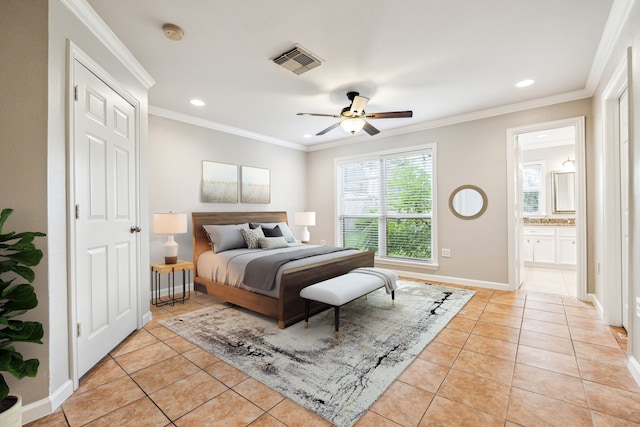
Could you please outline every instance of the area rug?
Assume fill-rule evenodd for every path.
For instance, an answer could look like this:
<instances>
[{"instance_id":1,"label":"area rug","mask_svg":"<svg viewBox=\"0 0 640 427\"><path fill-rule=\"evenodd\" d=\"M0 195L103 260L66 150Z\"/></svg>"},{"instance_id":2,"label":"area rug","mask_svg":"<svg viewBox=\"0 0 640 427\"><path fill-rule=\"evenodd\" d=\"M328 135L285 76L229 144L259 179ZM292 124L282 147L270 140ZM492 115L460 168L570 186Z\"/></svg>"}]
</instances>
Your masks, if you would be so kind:
<instances>
[{"instance_id":1,"label":"area rug","mask_svg":"<svg viewBox=\"0 0 640 427\"><path fill-rule=\"evenodd\" d=\"M328 310L311 317L308 329L302 321L283 330L278 329L276 321L229 304L224 303L162 321L162 325L261 382L340 427L353 425L424 348L446 325L473 295L473 291L410 281L399 281L396 293L396 304L392 305L390 296L381 289L342 307L340 311L340 338L334 338L333 310Z\"/></svg>"}]
</instances>

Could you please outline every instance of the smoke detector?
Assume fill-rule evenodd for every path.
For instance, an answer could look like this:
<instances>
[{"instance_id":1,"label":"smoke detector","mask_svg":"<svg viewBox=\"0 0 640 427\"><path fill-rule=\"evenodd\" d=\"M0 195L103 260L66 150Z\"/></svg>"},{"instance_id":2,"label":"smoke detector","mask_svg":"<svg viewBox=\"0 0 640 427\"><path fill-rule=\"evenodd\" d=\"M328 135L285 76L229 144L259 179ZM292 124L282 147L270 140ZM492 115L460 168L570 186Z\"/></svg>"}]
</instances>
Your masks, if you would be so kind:
<instances>
[{"instance_id":1,"label":"smoke detector","mask_svg":"<svg viewBox=\"0 0 640 427\"><path fill-rule=\"evenodd\" d=\"M298 75L308 71L321 65L321 59L298 45L297 44L294 48L273 58L272 61L277 64Z\"/></svg>"},{"instance_id":2,"label":"smoke detector","mask_svg":"<svg viewBox=\"0 0 640 427\"><path fill-rule=\"evenodd\" d=\"M173 24L167 23L165 24L164 24L162 28L165 36L169 39L174 41L178 41L182 40L184 34L182 29L178 26Z\"/></svg>"}]
</instances>

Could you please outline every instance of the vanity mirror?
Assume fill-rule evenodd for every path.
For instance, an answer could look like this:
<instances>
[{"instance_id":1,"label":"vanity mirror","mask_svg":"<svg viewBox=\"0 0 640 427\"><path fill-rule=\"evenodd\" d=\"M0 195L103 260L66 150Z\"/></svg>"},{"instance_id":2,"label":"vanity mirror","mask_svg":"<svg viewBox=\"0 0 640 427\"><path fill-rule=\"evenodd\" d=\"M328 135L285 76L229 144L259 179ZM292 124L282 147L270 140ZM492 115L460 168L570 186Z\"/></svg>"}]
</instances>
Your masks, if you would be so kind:
<instances>
[{"instance_id":1,"label":"vanity mirror","mask_svg":"<svg viewBox=\"0 0 640 427\"><path fill-rule=\"evenodd\" d=\"M575 213L575 172L559 171L552 172L553 196L553 214L562 213Z\"/></svg>"},{"instance_id":2,"label":"vanity mirror","mask_svg":"<svg viewBox=\"0 0 640 427\"><path fill-rule=\"evenodd\" d=\"M449 206L452 213L459 218L467 220L478 218L487 210L487 197L485 192L479 187L472 185L464 185L455 189L451 194L449 201Z\"/></svg>"}]
</instances>

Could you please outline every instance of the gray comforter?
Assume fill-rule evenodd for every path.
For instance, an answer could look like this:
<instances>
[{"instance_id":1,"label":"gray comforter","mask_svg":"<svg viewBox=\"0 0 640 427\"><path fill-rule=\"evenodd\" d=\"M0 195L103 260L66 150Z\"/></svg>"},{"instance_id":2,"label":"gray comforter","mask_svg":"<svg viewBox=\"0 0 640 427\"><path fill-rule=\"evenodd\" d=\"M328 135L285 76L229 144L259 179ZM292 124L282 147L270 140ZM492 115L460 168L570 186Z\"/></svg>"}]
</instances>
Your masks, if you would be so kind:
<instances>
[{"instance_id":1,"label":"gray comforter","mask_svg":"<svg viewBox=\"0 0 640 427\"><path fill-rule=\"evenodd\" d=\"M244 277L244 284L259 289L266 290L270 290L274 288L276 275L280 267L288 262L325 254L348 250L348 248L325 246L319 247L310 247L282 253L277 253L251 260L246 267Z\"/></svg>"}]
</instances>

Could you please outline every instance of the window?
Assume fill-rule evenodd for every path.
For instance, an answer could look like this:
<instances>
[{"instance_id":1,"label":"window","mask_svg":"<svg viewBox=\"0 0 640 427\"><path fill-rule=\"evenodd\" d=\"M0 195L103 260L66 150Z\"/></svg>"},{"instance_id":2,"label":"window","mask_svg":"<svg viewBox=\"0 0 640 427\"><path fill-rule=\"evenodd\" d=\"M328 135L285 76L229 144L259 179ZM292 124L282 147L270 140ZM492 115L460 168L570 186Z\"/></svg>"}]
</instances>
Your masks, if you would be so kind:
<instances>
[{"instance_id":1,"label":"window","mask_svg":"<svg viewBox=\"0 0 640 427\"><path fill-rule=\"evenodd\" d=\"M398 259L428 261L432 262L433 222L434 156L435 144L419 151L403 152L338 162L338 189L337 193L339 243L345 247L353 247L363 250L375 250L377 256Z\"/></svg>"},{"instance_id":2,"label":"window","mask_svg":"<svg viewBox=\"0 0 640 427\"><path fill-rule=\"evenodd\" d=\"M545 198L544 187L544 165L540 162L528 162L523 165L523 198L522 203L523 209L523 213L528 214L544 214L544 202Z\"/></svg>"}]
</instances>

